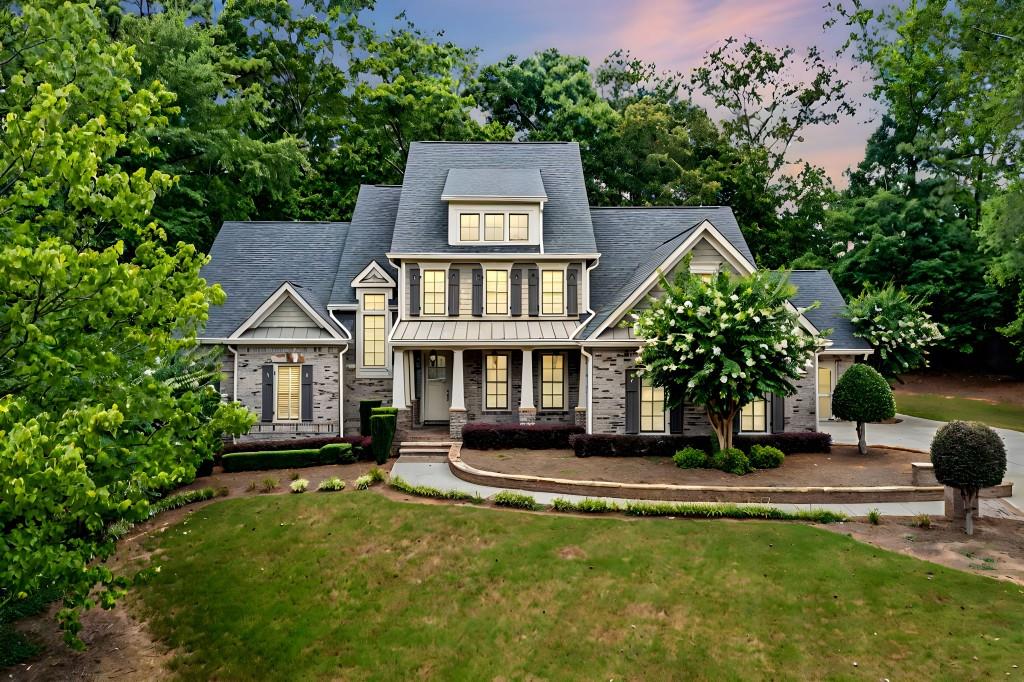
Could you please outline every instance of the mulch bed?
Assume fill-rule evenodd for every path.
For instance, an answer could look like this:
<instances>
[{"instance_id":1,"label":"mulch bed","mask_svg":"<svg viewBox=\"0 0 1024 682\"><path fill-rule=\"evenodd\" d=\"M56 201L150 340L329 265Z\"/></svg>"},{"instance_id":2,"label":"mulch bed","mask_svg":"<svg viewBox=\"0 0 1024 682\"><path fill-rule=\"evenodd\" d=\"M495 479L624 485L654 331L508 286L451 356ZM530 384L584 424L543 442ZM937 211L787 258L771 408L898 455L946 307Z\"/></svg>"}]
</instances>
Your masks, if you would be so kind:
<instances>
[{"instance_id":1,"label":"mulch bed","mask_svg":"<svg viewBox=\"0 0 1024 682\"><path fill-rule=\"evenodd\" d=\"M782 467L738 476L714 470L678 468L670 458L655 458L576 457L571 450L523 450L519 449L495 451L461 450L461 457L465 463L476 468L493 472L580 480L656 484L748 486L868 486L911 485L911 462L928 461L929 454L881 447L871 447L867 456L861 456L853 446L833 446L831 453L796 454L787 456Z\"/></svg>"}]
</instances>

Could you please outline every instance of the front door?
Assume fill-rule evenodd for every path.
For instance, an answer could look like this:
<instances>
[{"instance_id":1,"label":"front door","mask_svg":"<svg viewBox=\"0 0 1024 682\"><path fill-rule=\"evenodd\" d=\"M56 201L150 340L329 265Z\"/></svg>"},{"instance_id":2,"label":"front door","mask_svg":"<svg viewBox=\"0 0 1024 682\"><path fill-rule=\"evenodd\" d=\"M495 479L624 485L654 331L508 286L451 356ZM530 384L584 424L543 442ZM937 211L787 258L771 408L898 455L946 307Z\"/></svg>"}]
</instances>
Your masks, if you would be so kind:
<instances>
[{"instance_id":1,"label":"front door","mask_svg":"<svg viewBox=\"0 0 1024 682\"><path fill-rule=\"evenodd\" d=\"M423 422L445 422L449 421L450 391L449 370L450 366L451 354L445 351L429 351L426 355L424 366Z\"/></svg>"}]
</instances>

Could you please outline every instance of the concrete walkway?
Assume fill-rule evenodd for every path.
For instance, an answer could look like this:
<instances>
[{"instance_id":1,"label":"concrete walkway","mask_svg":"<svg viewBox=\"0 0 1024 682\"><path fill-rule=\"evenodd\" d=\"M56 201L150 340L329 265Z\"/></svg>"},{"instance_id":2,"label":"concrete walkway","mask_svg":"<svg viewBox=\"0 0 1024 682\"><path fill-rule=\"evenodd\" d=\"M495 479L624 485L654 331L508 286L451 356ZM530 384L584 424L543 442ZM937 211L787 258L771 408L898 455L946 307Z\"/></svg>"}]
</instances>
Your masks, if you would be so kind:
<instances>
[{"instance_id":1,"label":"concrete walkway","mask_svg":"<svg viewBox=\"0 0 1024 682\"><path fill-rule=\"evenodd\" d=\"M531 495L538 503L549 504L557 497L580 501L584 496L527 491L478 485L459 479L450 472L447 462L427 461L423 458L401 457L394 465L392 473L413 484L428 486L443 490L457 490L489 498L501 490L513 490ZM902 423L889 425L868 425L868 443L928 450L933 435L941 423L933 421L900 415ZM869 510L876 509L883 515L896 516L912 516L918 514L940 515L944 514L944 504L940 501L927 502L912 502L849 504L807 504L775 503L770 506L790 511L816 509L826 509L854 516L866 516ZM1024 513L1024 433L997 428L1007 446L1008 460L1007 479L1014 482L1014 497L1005 499ZM856 443L854 424L841 422L828 422L821 425L821 429L832 434L836 443ZM983 515L1007 515L1005 508L1000 500L981 500ZM602 498L621 504L636 500Z\"/></svg>"},{"instance_id":2,"label":"concrete walkway","mask_svg":"<svg viewBox=\"0 0 1024 682\"><path fill-rule=\"evenodd\" d=\"M866 434L869 445L885 445L918 449L928 452L936 430L945 423L904 415L897 415L902 421L895 424L868 424ZM1007 450L1007 471L1004 480L1013 482L1013 497L1002 498L1024 513L1024 432L996 428L996 432L1002 437ZM823 422L818 426L821 430L832 434L834 443L845 444L856 444L855 424L849 422ZM926 455L922 460L927 461Z\"/></svg>"}]
</instances>

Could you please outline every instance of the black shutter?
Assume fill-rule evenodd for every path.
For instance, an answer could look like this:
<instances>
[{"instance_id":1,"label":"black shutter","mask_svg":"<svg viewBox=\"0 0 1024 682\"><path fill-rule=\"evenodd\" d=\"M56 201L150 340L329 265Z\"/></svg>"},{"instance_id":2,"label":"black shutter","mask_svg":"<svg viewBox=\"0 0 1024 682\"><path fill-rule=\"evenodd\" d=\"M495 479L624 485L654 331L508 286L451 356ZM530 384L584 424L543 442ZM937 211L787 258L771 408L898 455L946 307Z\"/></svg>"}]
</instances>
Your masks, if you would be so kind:
<instances>
[{"instance_id":1,"label":"black shutter","mask_svg":"<svg viewBox=\"0 0 1024 682\"><path fill-rule=\"evenodd\" d=\"M451 268L448 273L448 315L455 316L459 315L460 299L460 270L456 268Z\"/></svg>"},{"instance_id":2,"label":"black shutter","mask_svg":"<svg viewBox=\"0 0 1024 682\"><path fill-rule=\"evenodd\" d=\"M409 272L409 279L410 303L409 312L410 316L420 316L420 269L417 267L410 267Z\"/></svg>"},{"instance_id":3,"label":"black shutter","mask_svg":"<svg viewBox=\"0 0 1024 682\"><path fill-rule=\"evenodd\" d=\"M682 402L674 407L670 408L669 417L669 431L673 434L683 434L683 428L684 404Z\"/></svg>"},{"instance_id":4,"label":"black shutter","mask_svg":"<svg viewBox=\"0 0 1024 682\"><path fill-rule=\"evenodd\" d=\"M773 393L771 396L771 433L782 433L785 429L785 399L783 395Z\"/></svg>"},{"instance_id":5,"label":"black shutter","mask_svg":"<svg viewBox=\"0 0 1024 682\"><path fill-rule=\"evenodd\" d=\"M510 295L511 315L516 316L522 315L522 268L513 268L511 271L511 276Z\"/></svg>"},{"instance_id":6,"label":"black shutter","mask_svg":"<svg viewBox=\"0 0 1024 682\"><path fill-rule=\"evenodd\" d=\"M578 300L578 290L579 268L574 266L567 269L566 288L566 293L567 299L566 312L568 316L577 316L579 311Z\"/></svg>"},{"instance_id":7,"label":"black shutter","mask_svg":"<svg viewBox=\"0 0 1024 682\"><path fill-rule=\"evenodd\" d=\"M480 268L474 268L472 271L472 314L475 316L481 316L483 313L483 270Z\"/></svg>"},{"instance_id":8,"label":"black shutter","mask_svg":"<svg viewBox=\"0 0 1024 682\"><path fill-rule=\"evenodd\" d=\"M262 368L262 392L261 421L266 422L272 422L274 413L274 366L271 364L265 364Z\"/></svg>"},{"instance_id":9,"label":"black shutter","mask_svg":"<svg viewBox=\"0 0 1024 682\"><path fill-rule=\"evenodd\" d=\"M739 433L741 429L741 416L742 410L738 410L734 418L733 423L733 436Z\"/></svg>"},{"instance_id":10,"label":"black shutter","mask_svg":"<svg viewBox=\"0 0 1024 682\"><path fill-rule=\"evenodd\" d=\"M313 419L313 365L301 365L300 416L302 421L310 423Z\"/></svg>"},{"instance_id":11,"label":"black shutter","mask_svg":"<svg viewBox=\"0 0 1024 682\"><path fill-rule=\"evenodd\" d=\"M635 370L629 370L626 373L625 400L626 398L625 421L625 430L627 434L635 434L639 433L640 412L640 379Z\"/></svg>"},{"instance_id":12,"label":"black shutter","mask_svg":"<svg viewBox=\"0 0 1024 682\"><path fill-rule=\"evenodd\" d=\"M531 316L539 316L539 272L537 268L530 268L528 271L528 303L529 309L528 314Z\"/></svg>"}]
</instances>

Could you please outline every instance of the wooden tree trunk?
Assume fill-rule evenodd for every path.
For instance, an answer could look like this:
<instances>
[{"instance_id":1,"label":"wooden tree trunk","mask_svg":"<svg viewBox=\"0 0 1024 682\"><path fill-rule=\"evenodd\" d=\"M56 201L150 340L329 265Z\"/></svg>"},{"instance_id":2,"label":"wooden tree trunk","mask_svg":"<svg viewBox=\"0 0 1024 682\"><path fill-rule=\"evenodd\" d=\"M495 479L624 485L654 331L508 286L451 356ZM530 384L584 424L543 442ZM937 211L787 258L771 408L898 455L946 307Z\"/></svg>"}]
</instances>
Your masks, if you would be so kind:
<instances>
[{"instance_id":1,"label":"wooden tree trunk","mask_svg":"<svg viewBox=\"0 0 1024 682\"><path fill-rule=\"evenodd\" d=\"M972 536L974 528L973 520L974 516L974 511L977 501L978 490L973 488L962 488L961 491L963 502L965 517L965 531L967 535Z\"/></svg>"},{"instance_id":2,"label":"wooden tree trunk","mask_svg":"<svg viewBox=\"0 0 1024 682\"><path fill-rule=\"evenodd\" d=\"M865 422L859 421L857 424L856 429L858 437L858 450L861 455L867 455L866 434L866 426Z\"/></svg>"},{"instance_id":3,"label":"wooden tree trunk","mask_svg":"<svg viewBox=\"0 0 1024 682\"><path fill-rule=\"evenodd\" d=\"M713 430L717 438L719 449L722 450L732 448L733 444L733 426L734 412L727 415L717 415L708 410L707 414Z\"/></svg>"}]
</instances>

